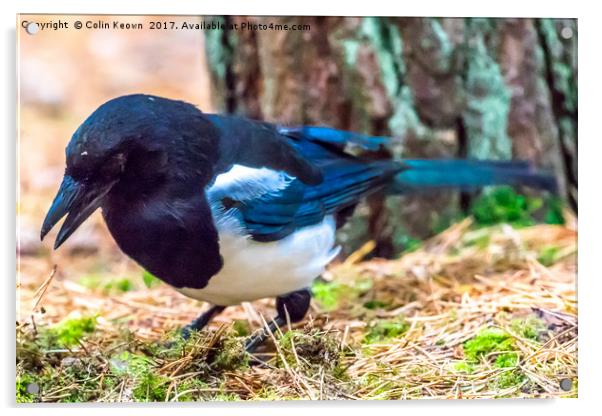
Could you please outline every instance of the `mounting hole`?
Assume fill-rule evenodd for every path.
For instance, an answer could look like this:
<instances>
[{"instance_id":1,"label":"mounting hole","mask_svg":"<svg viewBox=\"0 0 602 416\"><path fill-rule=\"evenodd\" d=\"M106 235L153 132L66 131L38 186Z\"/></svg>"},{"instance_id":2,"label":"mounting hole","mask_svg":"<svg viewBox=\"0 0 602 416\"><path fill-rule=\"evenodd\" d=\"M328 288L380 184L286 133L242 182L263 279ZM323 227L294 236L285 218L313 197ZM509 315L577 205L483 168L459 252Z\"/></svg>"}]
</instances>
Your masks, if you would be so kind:
<instances>
[{"instance_id":1,"label":"mounting hole","mask_svg":"<svg viewBox=\"0 0 602 416\"><path fill-rule=\"evenodd\" d=\"M40 391L40 388L38 384L36 383L29 383L26 387L26 389L27 393L35 395L38 395Z\"/></svg>"},{"instance_id":2,"label":"mounting hole","mask_svg":"<svg viewBox=\"0 0 602 416\"><path fill-rule=\"evenodd\" d=\"M572 38L573 36L573 30L569 27L564 27L561 29L561 33L560 33L562 38L567 40Z\"/></svg>"},{"instance_id":3,"label":"mounting hole","mask_svg":"<svg viewBox=\"0 0 602 416\"><path fill-rule=\"evenodd\" d=\"M567 378L563 378L565 379L561 379L559 384L561 389L564 391L570 391L572 388L572 384L573 386L572 380Z\"/></svg>"},{"instance_id":4,"label":"mounting hole","mask_svg":"<svg viewBox=\"0 0 602 416\"><path fill-rule=\"evenodd\" d=\"M40 29L38 24L35 22L29 22L26 26L25 28L27 33L31 35L35 35L39 30Z\"/></svg>"}]
</instances>

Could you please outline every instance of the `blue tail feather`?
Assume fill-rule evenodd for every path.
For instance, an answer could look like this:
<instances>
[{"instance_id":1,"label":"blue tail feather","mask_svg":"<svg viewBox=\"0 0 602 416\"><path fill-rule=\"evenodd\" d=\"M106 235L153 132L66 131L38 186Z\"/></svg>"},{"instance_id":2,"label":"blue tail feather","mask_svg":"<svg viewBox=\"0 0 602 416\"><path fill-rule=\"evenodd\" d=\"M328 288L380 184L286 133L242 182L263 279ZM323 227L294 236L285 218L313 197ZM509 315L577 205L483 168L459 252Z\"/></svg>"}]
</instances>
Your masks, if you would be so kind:
<instances>
[{"instance_id":1,"label":"blue tail feather","mask_svg":"<svg viewBox=\"0 0 602 416\"><path fill-rule=\"evenodd\" d=\"M408 168L395 176L394 182L389 190L394 193L405 193L425 191L442 188L455 188L463 190L471 190L492 185L521 185L557 193L557 183L553 175L536 170L526 161L501 161L448 159L450 160L404 160L403 164Z\"/></svg>"}]
</instances>

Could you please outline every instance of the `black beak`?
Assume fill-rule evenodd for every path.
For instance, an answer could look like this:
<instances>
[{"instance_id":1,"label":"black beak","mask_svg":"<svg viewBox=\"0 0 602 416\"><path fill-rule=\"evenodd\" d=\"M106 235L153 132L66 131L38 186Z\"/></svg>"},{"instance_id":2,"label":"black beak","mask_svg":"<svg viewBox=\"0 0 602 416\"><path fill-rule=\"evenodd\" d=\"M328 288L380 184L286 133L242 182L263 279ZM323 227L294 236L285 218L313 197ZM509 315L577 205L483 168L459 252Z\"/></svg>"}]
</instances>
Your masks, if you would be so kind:
<instances>
[{"instance_id":1,"label":"black beak","mask_svg":"<svg viewBox=\"0 0 602 416\"><path fill-rule=\"evenodd\" d=\"M103 199L113 186L115 182L104 185L81 183L66 175L63 179L58 192L47 214L42 226L41 233L41 239L66 215L68 215L62 226L55 241L54 248L57 249L101 204Z\"/></svg>"}]
</instances>

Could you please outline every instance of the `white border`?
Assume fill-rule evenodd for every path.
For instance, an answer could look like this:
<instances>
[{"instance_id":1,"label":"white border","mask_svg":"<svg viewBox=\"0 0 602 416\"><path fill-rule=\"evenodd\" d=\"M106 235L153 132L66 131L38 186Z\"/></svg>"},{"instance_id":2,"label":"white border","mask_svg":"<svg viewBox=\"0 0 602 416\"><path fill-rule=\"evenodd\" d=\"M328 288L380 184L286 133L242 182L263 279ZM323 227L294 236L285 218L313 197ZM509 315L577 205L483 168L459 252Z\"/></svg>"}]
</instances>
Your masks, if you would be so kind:
<instances>
[{"instance_id":1,"label":"white border","mask_svg":"<svg viewBox=\"0 0 602 416\"><path fill-rule=\"evenodd\" d=\"M579 400L504 400L471 402L457 401L424 401L375 403L371 402L301 403L202 404L180 407L176 411L181 414L198 414L202 412L242 412L246 415L261 414L307 415L308 411L332 411L337 408L350 413L365 414L372 410L385 413L413 412L451 415L484 414L507 416L509 412L527 412L566 415L580 414L599 407L600 390L602 338L600 300L602 296L602 275L597 244L602 237L602 190L600 169L593 170L602 165L601 86L602 70L600 38L601 16L592 2L506 0L499 2L456 0L423 0L416 2L377 0L362 1L355 4L308 0L294 2L255 0L204 1L148 0L141 2L127 2L116 0L73 2L65 0L22 0L18 4L2 1L3 41L2 89L5 93L1 113L4 136L2 141L4 199L1 204L0 227L3 232L2 249L4 313L1 322L5 341L0 344L6 359L0 389L5 407L14 404L14 319L15 227L15 100L16 96L15 73L15 29L16 13L178 14L341 15L473 16L514 17L579 17L579 131L580 135L579 158L580 199L579 278ZM11 409L10 412L32 412L61 415L88 412L105 416L108 406L79 405ZM162 415L167 411L164 405L110 407L111 412L127 414L142 412L151 415Z\"/></svg>"}]
</instances>

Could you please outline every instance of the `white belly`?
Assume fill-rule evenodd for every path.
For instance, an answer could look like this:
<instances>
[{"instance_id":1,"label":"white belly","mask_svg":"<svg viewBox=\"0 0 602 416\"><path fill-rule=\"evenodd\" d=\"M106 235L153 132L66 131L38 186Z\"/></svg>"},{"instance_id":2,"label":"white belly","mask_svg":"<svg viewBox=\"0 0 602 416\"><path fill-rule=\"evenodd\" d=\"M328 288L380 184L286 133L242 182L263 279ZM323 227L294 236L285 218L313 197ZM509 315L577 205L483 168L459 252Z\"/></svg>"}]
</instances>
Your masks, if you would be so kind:
<instances>
[{"instance_id":1,"label":"white belly","mask_svg":"<svg viewBox=\"0 0 602 416\"><path fill-rule=\"evenodd\" d=\"M189 297L219 305L226 306L268 297L273 297L309 287L314 279L324 272L325 267L338 253L340 247L334 248L336 227L333 217L327 217L321 223L300 229L282 240L264 243L255 241L232 230L231 223L226 221L228 225L218 224L218 230L220 241L220 251L225 264L218 274L212 277L204 289L181 288L177 290Z\"/></svg>"}]
</instances>

